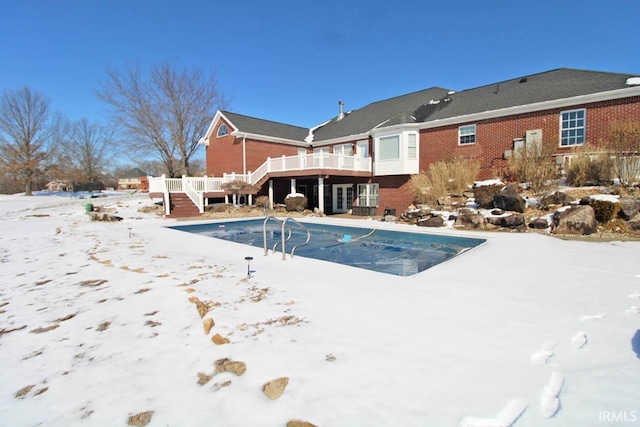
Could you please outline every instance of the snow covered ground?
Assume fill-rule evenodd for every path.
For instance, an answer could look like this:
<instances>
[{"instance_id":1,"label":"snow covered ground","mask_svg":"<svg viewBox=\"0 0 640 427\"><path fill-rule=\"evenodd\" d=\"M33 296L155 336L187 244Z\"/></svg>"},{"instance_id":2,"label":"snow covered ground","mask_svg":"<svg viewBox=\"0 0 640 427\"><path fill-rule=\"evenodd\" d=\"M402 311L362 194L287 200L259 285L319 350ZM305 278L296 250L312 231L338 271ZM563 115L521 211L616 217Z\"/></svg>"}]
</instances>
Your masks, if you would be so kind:
<instances>
[{"instance_id":1,"label":"snow covered ground","mask_svg":"<svg viewBox=\"0 0 640 427\"><path fill-rule=\"evenodd\" d=\"M263 256L261 249L163 228L178 222L137 211L152 202L143 196L116 196L93 200L93 204L115 207L123 222L90 222L84 210L87 200L52 197L0 196L0 426L126 426L130 416L153 410L149 426L285 426L289 420L303 420L318 426L581 426L640 425L640 243L565 241L537 234L472 233L489 241L457 258L410 277L398 277L299 257L282 261L278 255ZM273 400L263 394L263 384L283 376L290 380L282 396ZM216 361L226 358L246 363L246 373L216 372ZM310 220L406 230L409 226L359 220ZM247 279L246 256L252 256L253 277ZM196 299L211 308L201 319ZM202 321L211 317L215 324L207 335ZM211 338L216 335L229 343L215 344Z\"/></svg>"}]
</instances>

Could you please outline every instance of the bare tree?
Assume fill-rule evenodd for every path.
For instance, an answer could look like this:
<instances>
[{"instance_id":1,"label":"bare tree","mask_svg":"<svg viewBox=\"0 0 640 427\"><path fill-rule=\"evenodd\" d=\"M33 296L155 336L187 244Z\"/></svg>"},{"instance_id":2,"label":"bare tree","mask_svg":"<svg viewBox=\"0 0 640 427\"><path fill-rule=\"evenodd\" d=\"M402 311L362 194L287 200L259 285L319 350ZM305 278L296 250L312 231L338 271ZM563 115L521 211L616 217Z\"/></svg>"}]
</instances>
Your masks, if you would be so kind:
<instances>
[{"instance_id":1,"label":"bare tree","mask_svg":"<svg viewBox=\"0 0 640 427\"><path fill-rule=\"evenodd\" d=\"M32 195L34 182L43 177L56 163L59 152L58 147L67 129L66 121L60 116L51 113L49 100L41 93L31 90L27 85L20 89L12 91L5 91L0 98L0 154L3 168L25 182L25 195Z\"/></svg>"},{"instance_id":2,"label":"bare tree","mask_svg":"<svg viewBox=\"0 0 640 427\"><path fill-rule=\"evenodd\" d=\"M615 175L623 186L629 186L640 180L640 124L633 122L622 122L620 123L615 123L609 135L608 146L611 152L612 158L612 167Z\"/></svg>"},{"instance_id":3,"label":"bare tree","mask_svg":"<svg viewBox=\"0 0 640 427\"><path fill-rule=\"evenodd\" d=\"M138 157L152 156L163 162L169 176L188 175L191 158L198 149L198 142L216 109L225 108L228 103L219 89L214 74L206 75L197 70L176 70L171 64L162 64L151 69L147 76L138 68L130 68L123 71L107 70L107 77L98 92L98 97L112 107L112 116L123 129L126 136L128 152Z\"/></svg>"},{"instance_id":4,"label":"bare tree","mask_svg":"<svg viewBox=\"0 0 640 427\"><path fill-rule=\"evenodd\" d=\"M65 144L65 159L68 166L68 170L76 172L73 174L82 181L97 181L102 179L106 169L114 157L116 148L115 146L116 142L115 134L112 127L108 127L97 123L92 123L88 119L84 118L74 123L69 137Z\"/></svg>"}]
</instances>

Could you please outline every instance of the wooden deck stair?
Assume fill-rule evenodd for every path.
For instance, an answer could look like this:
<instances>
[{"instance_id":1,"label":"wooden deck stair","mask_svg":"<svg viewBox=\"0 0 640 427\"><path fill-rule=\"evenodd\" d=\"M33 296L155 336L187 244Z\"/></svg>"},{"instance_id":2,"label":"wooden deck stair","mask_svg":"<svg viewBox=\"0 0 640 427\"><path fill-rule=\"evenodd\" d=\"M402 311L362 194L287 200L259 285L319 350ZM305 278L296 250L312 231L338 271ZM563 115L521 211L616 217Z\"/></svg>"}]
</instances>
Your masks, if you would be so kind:
<instances>
[{"instance_id":1,"label":"wooden deck stair","mask_svg":"<svg viewBox=\"0 0 640 427\"><path fill-rule=\"evenodd\" d=\"M186 193L170 193L169 197L170 209L170 213L167 217L171 218L175 218L196 217L201 215L199 211L197 206L193 203Z\"/></svg>"}]
</instances>

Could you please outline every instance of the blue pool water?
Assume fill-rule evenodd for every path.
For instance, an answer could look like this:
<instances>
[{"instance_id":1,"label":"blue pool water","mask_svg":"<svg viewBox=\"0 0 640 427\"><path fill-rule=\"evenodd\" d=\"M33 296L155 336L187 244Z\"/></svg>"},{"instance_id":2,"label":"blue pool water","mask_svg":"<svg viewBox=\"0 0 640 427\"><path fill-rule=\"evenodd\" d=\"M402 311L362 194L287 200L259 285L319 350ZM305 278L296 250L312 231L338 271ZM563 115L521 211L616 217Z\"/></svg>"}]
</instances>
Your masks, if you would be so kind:
<instances>
[{"instance_id":1,"label":"blue pool water","mask_svg":"<svg viewBox=\"0 0 640 427\"><path fill-rule=\"evenodd\" d=\"M400 276L408 276L426 270L486 241L482 239L457 237L354 227L339 226L302 222L312 235L308 245L296 247L294 255L323 260ZM259 247L263 247L263 231L264 217L262 219L176 226L170 228ZM291 239L285 243L288 254L294 246L304 243L307 237L306 232L290 220L286 225L285 236L291 231ZM271 220L267 224L267 245L270 254L275 243L282 240L281 223ZM282 246L278 244L277 251L281 254Z\"/></svg>"}]
</instances>

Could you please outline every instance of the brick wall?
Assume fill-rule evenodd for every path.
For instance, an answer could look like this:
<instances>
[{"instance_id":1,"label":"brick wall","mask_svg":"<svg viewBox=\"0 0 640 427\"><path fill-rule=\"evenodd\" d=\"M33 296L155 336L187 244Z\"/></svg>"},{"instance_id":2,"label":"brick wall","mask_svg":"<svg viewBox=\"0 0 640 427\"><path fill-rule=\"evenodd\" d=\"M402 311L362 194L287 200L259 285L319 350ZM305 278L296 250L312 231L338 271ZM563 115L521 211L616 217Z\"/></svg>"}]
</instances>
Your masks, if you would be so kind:
<instances>
[{"instance_id":1,"label":"brick wall","mask_svg":"<svg viewBox=\"0 0 640 427\"><path fill-rule=\"evenodd\" d=\"M377 214L381 215L386 208L396 209L396 214L399 215L413 202L414 198L413 193L410 187L409 182L410 177L407 175L399 175L397 176L391 176L375 177L371 182L379 184L379 204Z\"/></svg>"},{"instance_id":2,"label":"brick wall","mask_svg":"<svg viewBox=\"0 0 640 427\"><path fill-rule=\"evenodd\" d=\"M208 176L215 176L219 177L226 173L243 173L243 138L237 138L232 135L228 135L221 137L217 137L217 129L223 122L230 128L232 127L222 119L220 122L212 134L209 139L209 144L206 150L206 172ZM298 148L293 146L250 139L244 140L246 156L246 171L254 171L265 162L268 157L274 158L276 157L296 155Z\"/></svg>"},{"instance_id":3,"label":"brick wall","mask_svg":"<svg viewBox=\"0 0 640 427\"><path fill-rule=\"evenodd\" d=\"M543 142L557 144L557 153L571 153L576 147L559 147L560 111L586 108L586 144L596 147L606 140L613 124L617 121L633 120L640 121L640 96L625 99L578 105L571 107L458 124L434 129L425 129L420 132L420 169L426 169L432 163L456 157L477 158L481 161L481 171L478 179L487 179L495 176L496 170L507 166L507 161L503 160L504 151L513 149L513 138L524 138L527 130L542 129ZM458 127L466 124L476 124L476 144L458 145Z\"/></svg>"}]
</instances>

